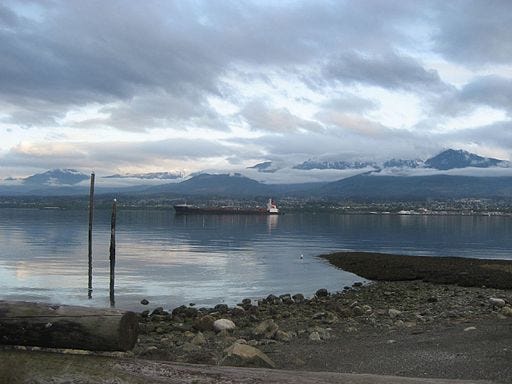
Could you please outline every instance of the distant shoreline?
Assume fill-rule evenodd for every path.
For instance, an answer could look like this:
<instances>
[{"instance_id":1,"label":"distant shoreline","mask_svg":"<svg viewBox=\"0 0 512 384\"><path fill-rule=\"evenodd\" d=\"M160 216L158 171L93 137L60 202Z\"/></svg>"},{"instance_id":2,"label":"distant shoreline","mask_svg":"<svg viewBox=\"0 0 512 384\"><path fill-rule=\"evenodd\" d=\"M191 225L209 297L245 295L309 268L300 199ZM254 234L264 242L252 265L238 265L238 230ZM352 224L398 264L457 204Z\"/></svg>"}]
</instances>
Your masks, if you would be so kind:
<instances>
[{"instance_id":1,"label":"distant shoreline","mask_svg":"<svg viewBox=\"0 0 512 384\"><path fill-rule=\"evenodd\" d=\"M478 211L474 212L452 211L437 211L419 212L415 211L401 212L377 211L347 211L337 208L309 209L296 208L283 208L279 214L332 214L356 216L370 216L368 215L380 216L427 217L425 216L435 217L443 216L456 217L512 217L512 212L496 211ZM88 209L86 205L39 205L35 204L17 205L0 204L0 209L44 210L72 210L85 211ZM118 205L118 209L139 211L143 210L158 211L168 211L176 213L171 205L151 206L123 205L122 201ZM99 203L95 208L101 210L103 209L107 210L111 209L110 199L108 203ZM232 215L242 216L246 214L238 213L216 213L212 215ZM213 213L203 213L211 215Z\"/></svg>"},{"instance_id":2,"label":"distant shoreline","mask_svg":"<svg viewBox=\"0 0 512 384\"><path fill-rule=\"evenodd\" d=\"M338 252L330 254L322 255L320 257L327 259L332 265L370 280L383 281L401 281L422 280L426 282L441 284L454 284L467 287L483 287L505 289L512 289L512 260L479 259L454 257L407 256L403 255L363 252Z\"/></svg>"}]
</instances>

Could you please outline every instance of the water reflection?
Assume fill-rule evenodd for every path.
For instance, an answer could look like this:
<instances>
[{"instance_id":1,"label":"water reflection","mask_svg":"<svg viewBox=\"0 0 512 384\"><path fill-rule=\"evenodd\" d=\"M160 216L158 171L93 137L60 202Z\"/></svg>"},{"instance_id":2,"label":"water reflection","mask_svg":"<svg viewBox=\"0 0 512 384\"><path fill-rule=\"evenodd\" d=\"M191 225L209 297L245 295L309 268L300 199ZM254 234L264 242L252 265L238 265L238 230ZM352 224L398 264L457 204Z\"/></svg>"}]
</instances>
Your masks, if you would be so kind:
<instances>
[{"instance_id":1,"label":"water reflection","mask_svg":"<svg viewBox=\"0 0 512 384\"><path fill-rule=\"evenodd\" d=\"M267 222L268 234L271 234L273 229L276 229L278 224L279 216L277 215L268 215L267 218Z\"/></svg>"}]
</instances>

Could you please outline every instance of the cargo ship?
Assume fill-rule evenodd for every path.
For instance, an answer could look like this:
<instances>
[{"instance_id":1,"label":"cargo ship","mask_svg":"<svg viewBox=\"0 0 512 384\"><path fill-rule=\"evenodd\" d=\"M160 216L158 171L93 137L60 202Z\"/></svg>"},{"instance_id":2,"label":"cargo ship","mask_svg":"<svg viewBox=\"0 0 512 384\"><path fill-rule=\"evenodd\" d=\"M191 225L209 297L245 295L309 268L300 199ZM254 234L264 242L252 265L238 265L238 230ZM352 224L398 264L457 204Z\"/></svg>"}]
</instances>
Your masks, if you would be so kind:
<instances>
[{"instance_id":1,"label":"cargo ship","mask_svg":"<svg viewBox=\"0 0 512 384\"><path fill-rule=\"evenodd\" d=\"M243 215L248 214L271 215L275 215L279 214L279 210L273 200L269 199L266 205L266 208L254 208L232 207L223 206L221 207L200 207L192 205L182 204L174 205L174 207L176 214L241 214Z\"/></svg>"}]
</instances>

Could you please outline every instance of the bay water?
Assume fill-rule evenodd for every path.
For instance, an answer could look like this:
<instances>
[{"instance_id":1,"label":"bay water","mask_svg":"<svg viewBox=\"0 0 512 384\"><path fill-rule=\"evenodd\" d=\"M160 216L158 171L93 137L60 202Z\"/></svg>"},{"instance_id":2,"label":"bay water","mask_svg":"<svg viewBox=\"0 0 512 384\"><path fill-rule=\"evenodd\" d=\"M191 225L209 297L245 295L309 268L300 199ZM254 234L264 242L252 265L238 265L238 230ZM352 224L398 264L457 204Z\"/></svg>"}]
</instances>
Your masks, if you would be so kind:
<instances>
[{"instance_id":1,"label":"bay water","mask_svg":"<svg viewBox=\"0 0 512 384\"><path fill-rule=\"evenodd\" d=\"M310 296L319 288L336 291L363 279L350 273L334 268L317 255L344 250L383 252L410 255L451 256L502 259L512 259L512 217L491 216L345 215L333 213L289 213L277 216L239 215L175 215L172 210L128 210L118 209L115 290L116 307L135 310L146 309L139 303L143 299L149 300L151 309L159 305L169 309L179 305L193 303L199 306L210 306L220 303L235 304L245 298L262 298L269 294L300 293ZM87 298L88 272L87 247L88 213L84 210L35 209L0 209L0 300L25 300L104 307L109 305L109 263L110 211L96 210L93 234L93 290L91 299Z\"/></svg>"}]
</instances>

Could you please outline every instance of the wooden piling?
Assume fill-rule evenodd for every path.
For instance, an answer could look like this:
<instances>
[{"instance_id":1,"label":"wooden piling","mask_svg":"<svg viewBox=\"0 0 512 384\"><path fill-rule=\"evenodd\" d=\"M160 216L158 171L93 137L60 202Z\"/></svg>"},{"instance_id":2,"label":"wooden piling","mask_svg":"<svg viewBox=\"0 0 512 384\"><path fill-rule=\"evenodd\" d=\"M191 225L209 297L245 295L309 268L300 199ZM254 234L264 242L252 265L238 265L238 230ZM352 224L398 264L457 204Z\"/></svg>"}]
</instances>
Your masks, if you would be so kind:
<instances>
[{"instance_id":1,"label":"wooden piling","mask_svg":"<svg viewBox=\"0 0 512 384\"><path fill-rule=\"evenodd\" d=\"M90 183L89 206L89 211L88 244L88 298L91 299L92 297L92 228L93 224L94 192L95 174L93 171L91 174Z\"/></svg>"},{"instance_id":2,"label":"wooden piling","mask_svg":"<svg viewBox=\"0 0 512 384\"><path fill-rule=\"evenodd\" d=\"M115 280L115 269L116 247L115 231L116 225L116 219L117 201L118 200L114 199L112 207L111 226L110 251L110 290L109 288L110 296L110 303L111 307L115 306L114 286Z\"/></svg>"}]
</instances>

